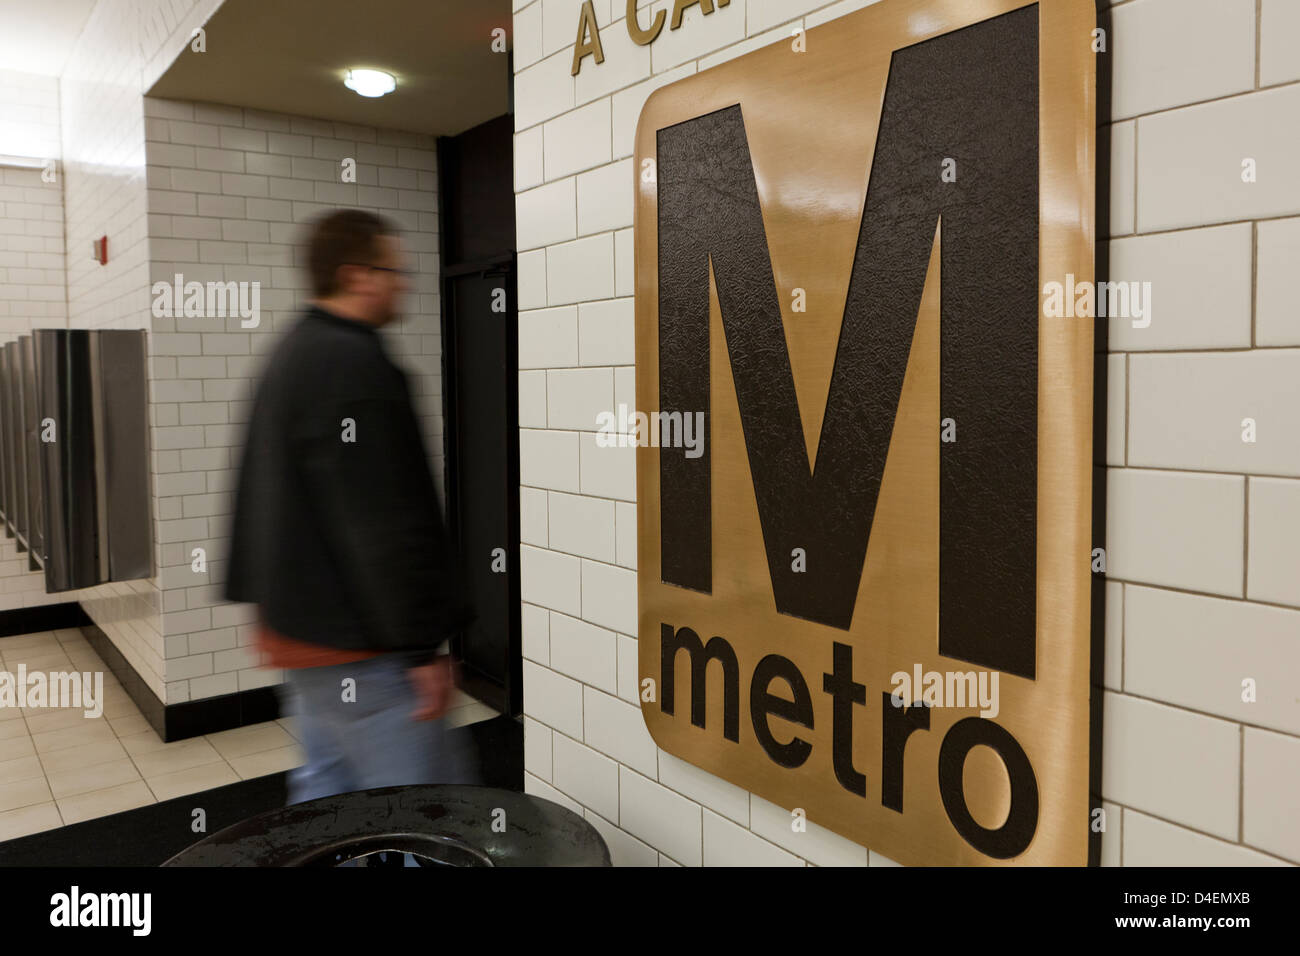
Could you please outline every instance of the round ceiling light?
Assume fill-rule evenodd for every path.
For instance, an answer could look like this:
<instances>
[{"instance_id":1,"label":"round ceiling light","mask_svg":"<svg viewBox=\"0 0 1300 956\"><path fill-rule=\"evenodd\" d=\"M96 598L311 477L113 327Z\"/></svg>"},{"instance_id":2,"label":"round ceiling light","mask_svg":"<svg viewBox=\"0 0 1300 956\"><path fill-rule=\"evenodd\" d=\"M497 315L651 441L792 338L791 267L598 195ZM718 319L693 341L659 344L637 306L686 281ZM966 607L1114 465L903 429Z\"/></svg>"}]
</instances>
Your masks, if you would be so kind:
<instances>
[{"instance_id":1,"label":"round ceiling light","mask_svg":"<svg viewBox=\"0 0 1300 956\"><path fill-rule=\"evenodd\" d=\"M382 96L393 91L396 85L395 79L391 74L381 71L366 69L347 70L344 81L345 86L362 96L374 98Z\"/></svg>"}]
</instances>

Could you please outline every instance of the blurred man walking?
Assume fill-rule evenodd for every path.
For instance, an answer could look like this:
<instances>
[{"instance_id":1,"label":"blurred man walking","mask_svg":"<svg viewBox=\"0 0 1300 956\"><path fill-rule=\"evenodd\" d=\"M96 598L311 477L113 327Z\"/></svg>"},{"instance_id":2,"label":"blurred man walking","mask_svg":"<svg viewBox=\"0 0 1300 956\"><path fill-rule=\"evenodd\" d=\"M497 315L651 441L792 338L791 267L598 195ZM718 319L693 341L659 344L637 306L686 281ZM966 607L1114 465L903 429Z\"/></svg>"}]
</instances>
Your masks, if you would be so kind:
<instances>
[{"instance_id":1,"label":"blurred man walking","mask_svg":"<svg viewBox=\"0 0 1300 956\"><path fill-rule=\"evenodd\" d=\"M341 209L316 222L309 239L308 261L314 295L305 313L272 351L256 391L238 481L225 599L259 605L258 645L268 666L285 669L281 708L292 715L308 760L290 774L290 804L342 792L403 784L480 782L468 731L449 728L443 719L454 691L453 660L443 651L446 639L473 616L461 601L459 579L405 375L387 356L378 329L394 319L404 283L400 245L394 227L367 211Z\"/></svg>"}]
</instances>

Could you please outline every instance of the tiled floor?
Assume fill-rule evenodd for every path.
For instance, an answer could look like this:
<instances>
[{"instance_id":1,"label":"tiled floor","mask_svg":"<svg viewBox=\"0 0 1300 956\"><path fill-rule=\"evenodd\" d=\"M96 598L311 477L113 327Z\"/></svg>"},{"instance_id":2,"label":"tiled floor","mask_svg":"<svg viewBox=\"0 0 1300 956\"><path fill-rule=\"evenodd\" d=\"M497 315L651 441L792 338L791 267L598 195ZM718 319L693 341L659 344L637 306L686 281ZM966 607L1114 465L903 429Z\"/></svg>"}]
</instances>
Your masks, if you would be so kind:
<instances>
[{"instance_id":1,"label":"tiled floor","mask_svg":"<svg viewBox=\"0 0 1300 956\"><path fill-rule=\"evenodd\" d=\"M0 708L0 837L1 841L292 768L304 760L290 717L166 744L162 742L78 629L70 629L0 638L0 669L15 674L22 663L29 672L71 670L104 673L102 717L86 718L82 708ZM459 726L496 716L496 711L460 693L447 720Z\"/></svg>"}]
</instances>

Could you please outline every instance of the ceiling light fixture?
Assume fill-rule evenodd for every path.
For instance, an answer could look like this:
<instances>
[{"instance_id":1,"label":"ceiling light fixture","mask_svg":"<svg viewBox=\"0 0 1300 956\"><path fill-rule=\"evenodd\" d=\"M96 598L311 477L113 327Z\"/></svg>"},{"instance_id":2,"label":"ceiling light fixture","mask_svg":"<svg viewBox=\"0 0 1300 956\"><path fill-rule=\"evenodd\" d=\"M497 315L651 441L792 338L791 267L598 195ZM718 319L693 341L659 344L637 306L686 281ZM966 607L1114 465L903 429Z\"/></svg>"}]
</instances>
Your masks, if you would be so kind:
<instances>
[{"instance_id":1,"label":"ceiling light fixture","mask_svg":"<svg viewBox=\"0 0 1300 956\"><path fill-rule=\"evenodd\" d=\"M353 69L347 71L344 81L345 86L362 96L374 98L382 96L393 91L396 85L395 79L391 74L381 71L366 69Z\"/></svg>"}]
</instances>

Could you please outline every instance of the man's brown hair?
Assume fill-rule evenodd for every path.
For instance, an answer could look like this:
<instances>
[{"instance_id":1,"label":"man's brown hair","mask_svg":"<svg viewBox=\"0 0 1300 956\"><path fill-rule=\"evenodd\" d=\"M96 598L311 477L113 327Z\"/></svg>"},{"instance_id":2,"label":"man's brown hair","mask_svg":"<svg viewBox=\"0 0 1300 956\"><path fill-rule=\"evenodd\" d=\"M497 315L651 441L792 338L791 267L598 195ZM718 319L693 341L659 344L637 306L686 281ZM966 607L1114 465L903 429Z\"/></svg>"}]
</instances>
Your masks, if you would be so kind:
<instances>
[{"instance_id":1,"label":"man's brown hair","mask_svg":"<svg viewBox=\"0 0 1300 956\"><path fill-rule=\"evenodd\" d=\"M397 236L397 230L391 222L375 214L360 209L344 209L328 213L313 224L309 238L308 263L314 296L319 297L328 296L337 291L337 269L346 264L370 265L374 263L380 253L378 236Z\"/></svg>"}]
</instances>

